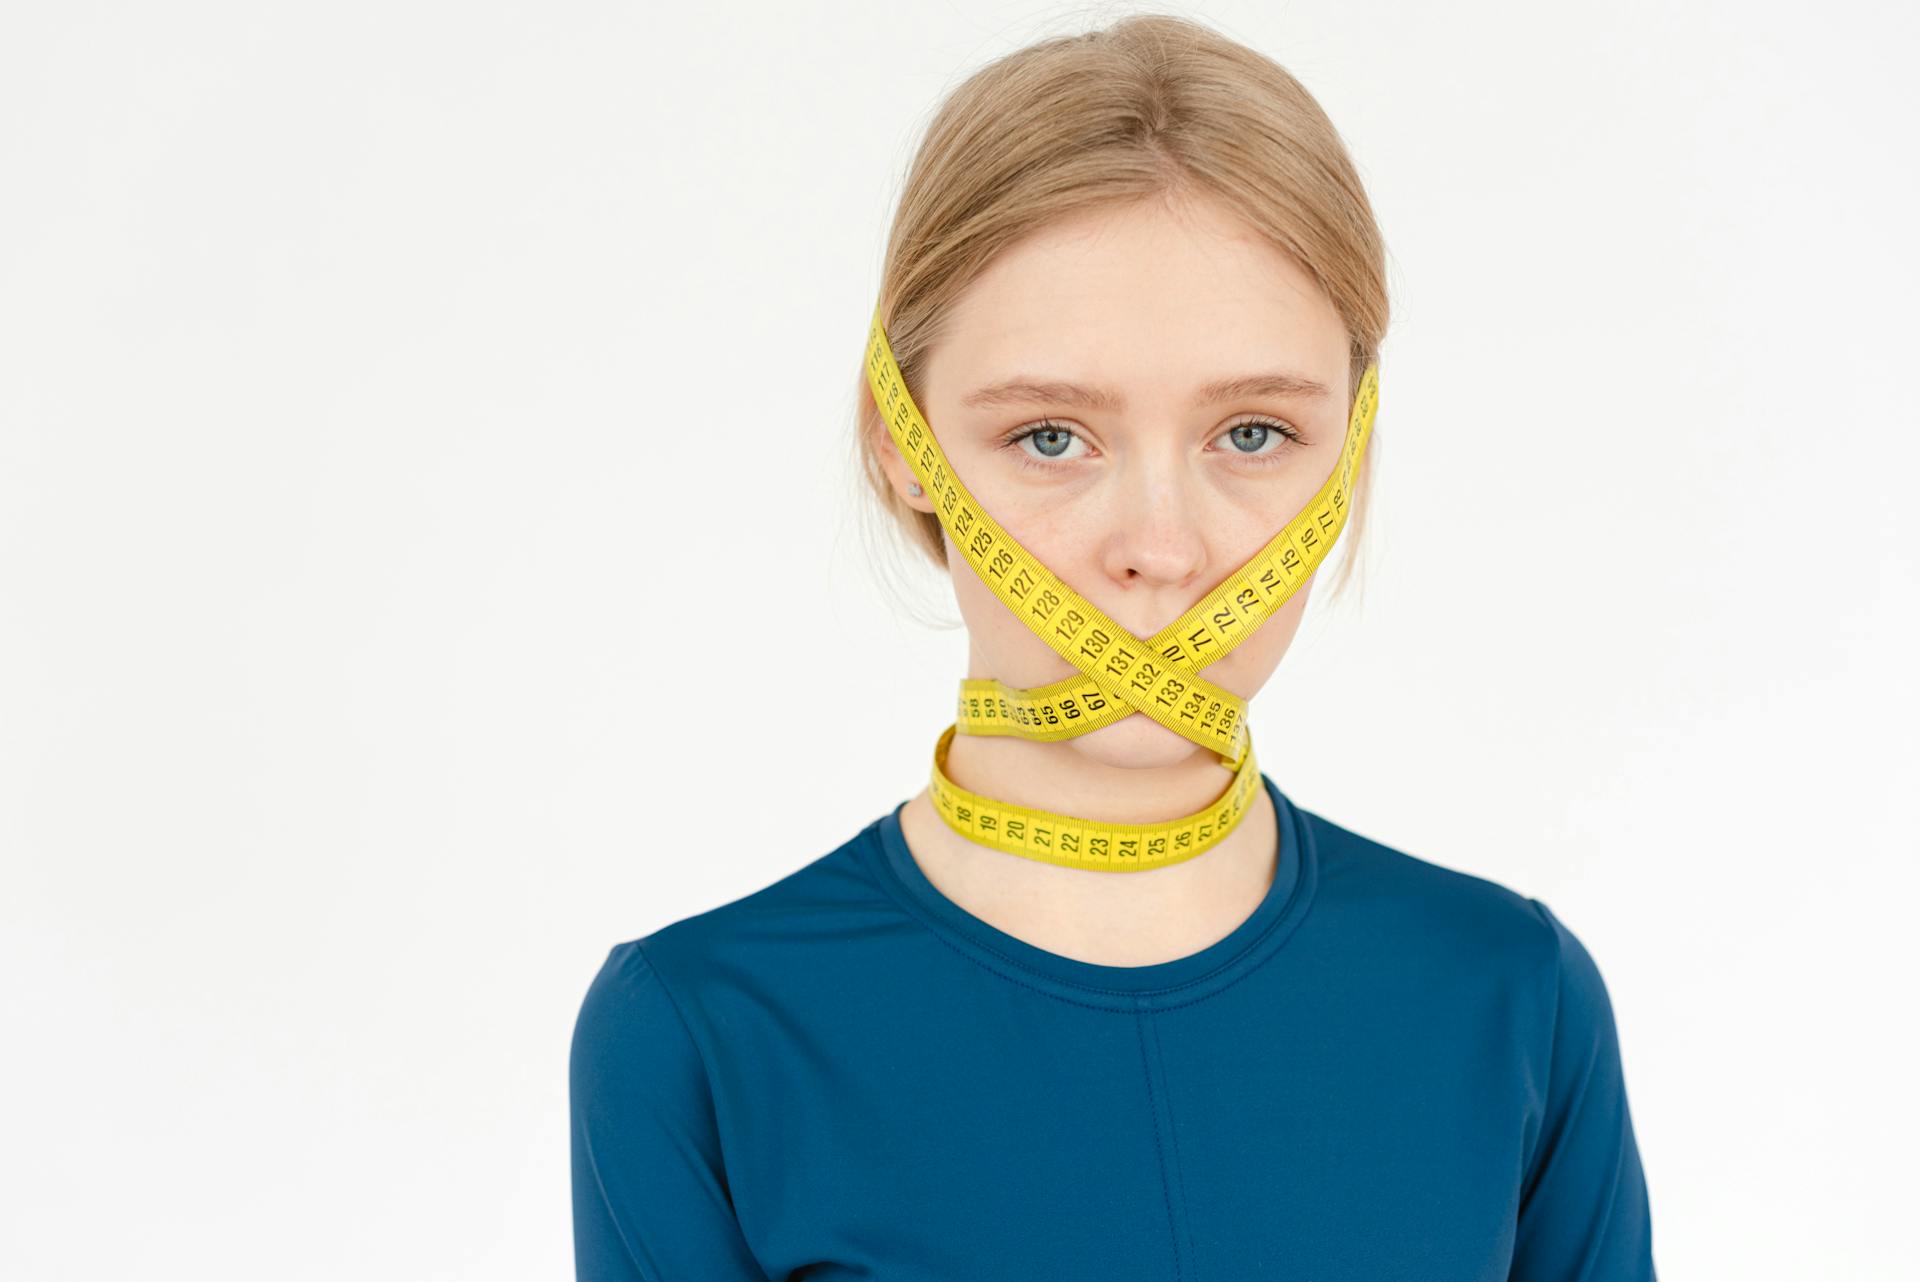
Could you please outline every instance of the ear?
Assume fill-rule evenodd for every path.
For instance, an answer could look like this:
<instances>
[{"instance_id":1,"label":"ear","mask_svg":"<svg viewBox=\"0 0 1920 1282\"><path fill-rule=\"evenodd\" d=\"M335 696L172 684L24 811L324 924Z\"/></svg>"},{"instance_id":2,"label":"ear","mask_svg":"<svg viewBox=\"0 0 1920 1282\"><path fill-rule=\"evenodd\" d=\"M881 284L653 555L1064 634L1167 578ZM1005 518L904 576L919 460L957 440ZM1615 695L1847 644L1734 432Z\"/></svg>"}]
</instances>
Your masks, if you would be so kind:
<instances>
[{"instance_id":1,"label":"ear","mask_svg":"<svg viewBox=\"0 0 1920 1282\"><path fill-rule=\"evenodd\" d=\"M900 500L918 511L932 513L934 509L931 496L923 493L917 496L912 492L918 481L876 411L869 417L869 429L875 436L875 448L881 465Z\"/></svg>"}]
</instances>

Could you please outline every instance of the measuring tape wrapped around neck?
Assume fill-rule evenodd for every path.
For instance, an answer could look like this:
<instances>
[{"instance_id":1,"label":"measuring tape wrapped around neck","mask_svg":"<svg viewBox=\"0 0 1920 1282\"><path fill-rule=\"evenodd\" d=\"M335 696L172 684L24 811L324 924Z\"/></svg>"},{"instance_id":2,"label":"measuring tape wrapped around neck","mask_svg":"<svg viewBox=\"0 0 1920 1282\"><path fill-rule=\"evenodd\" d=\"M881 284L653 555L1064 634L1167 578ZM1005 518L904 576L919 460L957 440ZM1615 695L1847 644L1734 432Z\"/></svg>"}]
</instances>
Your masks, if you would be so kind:
<instances>
[{"instance_id":1,"label":"measuring tape wrapped around neck","mask_svg":"<svg viewBox=\"0 0 1920 1282\"><path fill-rule=\"evenodd\" d=\"M996 522L961 483L907 389L876 306L870 329L866 366L873 399L896 445L933 504L945 532L983 581L1024 624L1078 670L1078 674L1044 686L1016 689L989 678L962 678L957 719L935 744L929 795L945 822L962 836L1001 851L1059 865L1122 873L1176 864L1214 846L1238 824L1260 784L1243 699L1201 678L1198 670L1226 655L1279 609L1324 560L1346 524L1353 484L1377 409L1378 365L1368 364L1356 392L1339 461L1318 493L1278 534L1183 615L1147 640L1136 637L1059 579ZM1220 797L1203 810L1166 822L1120 825L1002 802L959 788L944 771L954 734L1006 735L1053 742L1104 727L1138 711L1216 754L1233 776Z\"/></svg>"}]
</instances>

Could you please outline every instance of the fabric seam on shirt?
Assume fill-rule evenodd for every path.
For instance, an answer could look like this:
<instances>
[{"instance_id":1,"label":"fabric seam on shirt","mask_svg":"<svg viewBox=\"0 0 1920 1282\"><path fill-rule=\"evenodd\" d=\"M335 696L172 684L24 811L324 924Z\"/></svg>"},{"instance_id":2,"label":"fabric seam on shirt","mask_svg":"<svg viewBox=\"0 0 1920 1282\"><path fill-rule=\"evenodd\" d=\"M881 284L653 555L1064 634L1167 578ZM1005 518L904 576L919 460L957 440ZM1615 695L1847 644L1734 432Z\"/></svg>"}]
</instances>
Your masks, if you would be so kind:
<instances>
[{"instance_id":1,"label":"fabric seam on shirt","mask_svg":"<svg viewBox=\"0 0 1920 1282\"><path fill-rule=\"evenodd\" d=\"M1615 1162L1611 1174L1606 1201L1597 1222L1601 1226L1600 1235L1604 1238L1613 1227L1614 1213L1624 1172L1623 1163ZM1589 1274L1584 1269L1577 1282L1585 1282ZM1590 1259L1586 1262L1590 1265L1597 1263L1597 1259Z\"/></svg>"},{"instance_id":2,"label":"fabric seam on shirt","mask_svg":"<svg viewBox=\"0 0 1920 1282\"><path fill-rule=\"evenodd\" d=\"M1529 896L1528 901L1546 928L1554 946L1553 1017L1549 1024L1545 1073L1542 1091L1542 1111L1541 1124L1523 1169L1526 1184L1516 1210L1516 1217L1525 1211L1539 1182L1542 1171L1535 1168L1535 1160L1548 1140L1553 1098L1553 1075L1560 1007L1562 961L1558 932L1538 899Z\"/></svg>"},{"instance_id":3,"label":"fabric seam on shirt","mask_svg":"<svg viewBox=\"0 0 1920 1282\"><path fill-rule=\"evenodd\" d=\"M710 1067L680 1003L659 967L652 962L646 951L644 940L634 940L634 947L646 968L660 986L700 1064L707 1086L708 1099L715 1116L715 1139L720 1148L721 1165L720 1178L731 1211L739 1223L739 1209L727 1168L728 1164L724 1146L724 1129L720 1124L720 1096ZM743 1240L746 1229L741 1225Z\"/></svg>"},{"instance_id":4,"label":"fabric seam on shirt","mask_svg":"<svg viewBox=\"0 0 1920 1282\"><path fill-rule=\"evenodd\" d=\"M1169 1145L1172 1151L1175 1174L1181 1195L1184 1226L1186 1230L1189 1264L1196 1282L1198 1277L1197 1252L1192 1233L1192 1211L1184 1183L1184 1165L1179 1151L1177 1137L1177 1120L1173 1114L1170 1078L1165 1066L1162 1041L1159 1035L1159 1024L1155 1019L1151 1024L1155 1062L1159 1067L1169 1126ZM1141 1006L1142 1018L1150 1018L1154 1012L1153 1007Z\"/></svg>"},{"instance_id":5,"label":"fabric seam on shirt","mask_svg":"<svg viewBox=\"0 0 1920 1282\"><path fill-rule=\"evenodd\" d=\"M607 1219L636 1275L644 1282L661 1282L642 1262L633 1243L629 1238L626 1228L613 1213L613 1202L600 1171L600 1166L592 1137L582 1129L581 1140L600 1200Z\"/></svg>"},{"instance_id":6,"label":"fabric seam on shirt","mask_svg":"<svg viewBox=\"0 0 1920 1282\"><path fill-rule=\"evenodd\" d=\"M1175 1219L1171 1202L1171 1191L1167 1181L1166 1162L1160 1135L1159 1114L1153 1084L1153 1071L1147 1055L1144 1027L1147 1010L1143 1007L1136 1007L1134 1013L1136 1021L1136 1032L1140 1047L1143 1070L1149 1097L1149 1114L1153 1129L1157 1163L1163 1186L1163 1199L1169 1227L1169 1239L1174 1258L1175 1282L1182 1282L1181 1251L1178 1238L1180 1227Z\"/></svg>"}]
</instances>

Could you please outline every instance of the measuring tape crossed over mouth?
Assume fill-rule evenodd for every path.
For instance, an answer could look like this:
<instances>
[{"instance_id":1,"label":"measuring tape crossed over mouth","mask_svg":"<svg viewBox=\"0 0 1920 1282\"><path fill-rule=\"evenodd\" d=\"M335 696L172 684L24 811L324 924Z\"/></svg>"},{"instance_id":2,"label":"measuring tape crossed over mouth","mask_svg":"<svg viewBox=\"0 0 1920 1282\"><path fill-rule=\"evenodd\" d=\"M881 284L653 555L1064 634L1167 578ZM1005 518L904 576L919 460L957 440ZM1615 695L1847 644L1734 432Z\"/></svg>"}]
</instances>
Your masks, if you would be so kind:
<instances>
[{"instance_id":1,"label":"measuring tape crossed over mouth","mask_svg":"<svg viewBox=\"0 0 1920 1282\"><path fill-rule=\"evenodd\" d=\"M1140 640L1059 579L994 520L960 482L907 388L875 306L865 363L873 399L900 453L933 502L936 516L974 570L1018 618L1079 672L1047 685L1014 690L991 678L962 678L957 719L941 736L934 750L929 796L948 825L970 840L1016 855L1065 866L1123 872L1166 866L1198 855L1225 837L1241 820L1260 778L1249 734L1244 700L1198 676L1199 669L1224 656L1282 606L1323 561L1345 526L1353 484L1377 410L1378 366L1368 364L1355 396L1339 462L1319 492L1276 536L1185 613L1150 639ZM1109 725L1137 711L1216 753L1234 777L1209 807L1174 820L1149 824L1108 823L999 801L958 788L943 770L954 734L1013 735L1044 742L1065 739Z\"/></svg>"}]
</instances>

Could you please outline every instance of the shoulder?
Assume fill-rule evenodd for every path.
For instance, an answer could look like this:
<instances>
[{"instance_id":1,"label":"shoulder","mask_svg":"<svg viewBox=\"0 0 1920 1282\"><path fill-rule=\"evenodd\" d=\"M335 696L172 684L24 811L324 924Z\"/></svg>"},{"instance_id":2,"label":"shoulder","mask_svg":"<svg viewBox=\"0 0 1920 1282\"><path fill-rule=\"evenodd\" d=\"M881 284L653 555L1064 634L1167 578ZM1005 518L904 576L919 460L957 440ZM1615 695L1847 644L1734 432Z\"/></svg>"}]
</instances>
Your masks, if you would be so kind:
<instances>
[{"instance_id":1,"label":"shoulder","mask_svg":"<svg viewBox=\"0 0 1920 1282\"><path fill-rule=\"evenodd\" d=\"M589 983L575 1018L569 1050L569 1077L575 1115L607 1113L615 1099L667 1110L685 1107L705 1090L705 1073L701 1058L670 993L663 987L634 940L614 945Z\"/></svg>"},{"instance_id":2,"label":"shoulder","mask_svg":"<svg viewBox=\"0 0 1920 1282\"><path fill-rule=\"evenodd\" d=\"M1316 849L1319 883L1307 927L1317 927L1323 947L1340 955L1342 966L1375 979L1384 989L1417 993L1422 1001L1448 997L1439 1004L1456 1013L1468 1008L1495 1013L1503 1025L1519 1032L1542 1064L1550 1064L1555 1078L1618 1057L1614 1012L1600 968L1580 937L1544 902L1493 880L1415 856L1303 811Z\"/></svg>"},{"instance_id":3,"label":"shoulder","mask_svg":"<svg viewBox=\"0 0 1920 1282\"><path fill-rule=\"evenodd\" d=\"M1496 963L1540 979L1555 974L1568 941L1565 931L1537 900L1493 879L1441 864L1360 834L1311 811L1301 811L1315 846L1318 878L1314 914L1331 916L1344 928L1385 946L1420 951L1433 958Z\"/></svg>"},{"instance_id":4,"label":"shoulder","mask_svg":"<svg viewBox=\"0 0 1920 1282\"><path fill-rule=\"evenodd\" d=\"M700 1009L710 1007L717 992L765 988L822 975L845 962L836 960L848 939L873 935L878 924L899 918L894 903L869 874L863 846L878 839L878 818L833 849L763 886L716 905L672 920L614 946L601 972L623 987L658 985L696 1028Z\"/></svg>"},{"instance_id":5,"label":"shoulder","mask_svg":"<svg viewBox=\"0 0 1920 1282\"><path fill-rule=\"evenodd\" d=\"M1518 1126L1512 1137L1522 1177L1513 1277L1652 1277L1646 1189L1633 1134L1613 1010L1599 970L1584 943L1545 902L1491 879L1418 857L1307 812L1319 879L1315 900L1292 948L1306 942L1319 949L1318 965L1357 1018L1386 1021L1384 1044L1418 1047L1421 1071L1432 1081L1468 1081L1497 1110L1490 1125Z\"/></svg>"}]
</instances>

